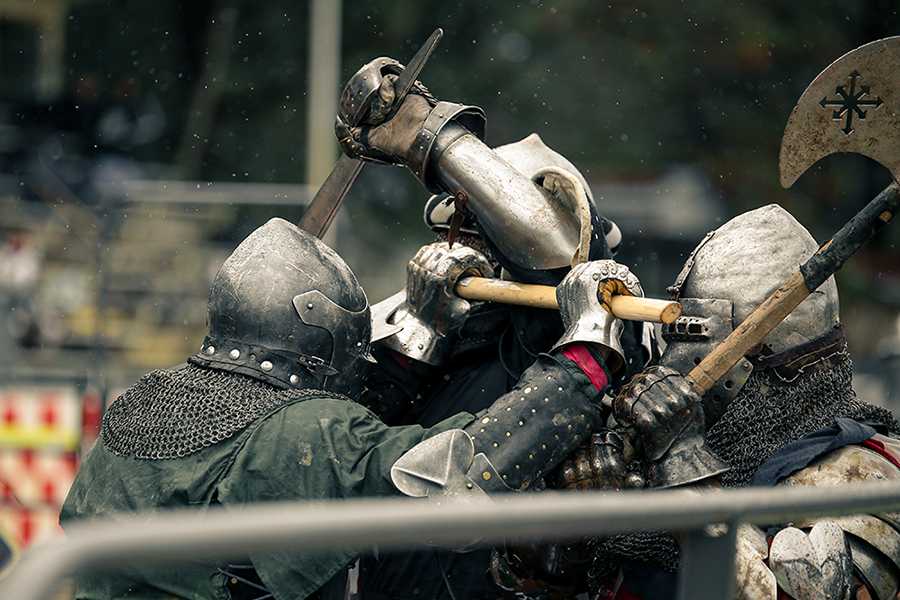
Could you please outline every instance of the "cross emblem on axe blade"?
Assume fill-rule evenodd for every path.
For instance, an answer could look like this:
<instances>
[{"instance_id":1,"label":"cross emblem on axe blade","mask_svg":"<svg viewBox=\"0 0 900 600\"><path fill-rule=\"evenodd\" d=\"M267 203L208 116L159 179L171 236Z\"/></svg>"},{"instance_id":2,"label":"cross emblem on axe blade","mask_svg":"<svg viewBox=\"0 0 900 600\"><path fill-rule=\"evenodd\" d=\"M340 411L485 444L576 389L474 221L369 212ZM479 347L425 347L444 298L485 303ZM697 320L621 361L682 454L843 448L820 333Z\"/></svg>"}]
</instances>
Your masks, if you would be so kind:
<instances>
[{"instance_id":1,"label":"cross emblem on axe blade","mask_svg":"<svg viewBox=\"0 0 900 600\"><path fill-rule=\"evenodd\" d=\"M835 121L839 121L846 116L845 126L841 129L846 135L850 135L854 130L852 125L854 112L860 120L866 119L867 112L860 107L870 107L879 108L883 103L880 97L867 100L862 98L870 94L870 86L862 85L857 93L856 88L857 80L861 78L860 72L854 70L849 77L849 93L842 84L835 87L835 92L840 98L829 99L824 96L819 103L822 108L833 108L832 117Z\"/></svg>"}]
</instances>

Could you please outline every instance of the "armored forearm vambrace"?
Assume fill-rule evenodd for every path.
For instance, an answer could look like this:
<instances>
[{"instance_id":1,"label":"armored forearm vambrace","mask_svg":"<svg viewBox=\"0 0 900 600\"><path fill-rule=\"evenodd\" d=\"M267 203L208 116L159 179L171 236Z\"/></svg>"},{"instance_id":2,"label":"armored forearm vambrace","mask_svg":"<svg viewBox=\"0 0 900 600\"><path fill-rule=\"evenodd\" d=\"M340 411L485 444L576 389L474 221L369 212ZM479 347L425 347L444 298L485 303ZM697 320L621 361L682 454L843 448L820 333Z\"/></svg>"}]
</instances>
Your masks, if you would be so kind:
<instances>
[{"instance_id":1,"label":"armored forearm vambrace","mask_svg":"<svg viewBox=\"0 0 900 600\"><path fill-rule=\"evenodd\" d=\"M402 493L413 497L467 495L491 492L522 490L558 463L588 437L600 420L599 396L602 392L576 362L561 354L543 355L521 376L519 385L499 399L465 428L447 431L421 442L401 457L391 468L392 481Z\"/></svg>"}]
</instances>

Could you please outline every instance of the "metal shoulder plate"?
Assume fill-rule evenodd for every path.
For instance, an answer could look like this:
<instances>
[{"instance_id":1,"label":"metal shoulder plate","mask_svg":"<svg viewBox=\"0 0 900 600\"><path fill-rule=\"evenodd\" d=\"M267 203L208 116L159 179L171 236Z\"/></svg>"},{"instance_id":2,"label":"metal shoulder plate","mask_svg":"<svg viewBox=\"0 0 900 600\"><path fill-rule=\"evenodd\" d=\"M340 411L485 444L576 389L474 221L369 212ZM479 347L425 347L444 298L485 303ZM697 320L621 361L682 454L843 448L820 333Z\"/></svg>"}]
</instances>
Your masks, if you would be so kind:
<instances>
[{"instance_id":1,"label":"metal shoulder plate","mask_svg":"<svg viewBox=\"0 0 900 600\"><path fill-rule=\"evenodd\" d=\"M900 529L896 514L880 515L856 515L819 520L811 519L795 522L796 527L807 528L826 522L834 524L847 534L852 556L852 560L857 572L873 592L878 600L894 599L900 589ZM786 479L783 485L820 486L840 485L857 482L896 480L900 479L900 471L889 461L878 453L863 447L853 445L834 451Z\"/></svg>"},{"instance_id":2,"label":"metal shoulder plate","mask_svg":"<svg viewBox=\"0 0 900 600\"><path fill-rule=\"evenodd\" d=\"M854 571L847 537L839 526L830 521L826 520L818 523L807 532L795 527L785 527L776 534L770 544L762 530L752 525L740 525L737 535L736 562L736 599L741 600L774 600L781 597L779 589L796 600L849 600L852 587Z\"/></svg>"},{"instance_id":3,"label":"metal shoulder plate","mask_svg":"<svg viewBox=\"0 0 900 600\"><path fill-rule=\"evenodd\" d=\"M777 600L777 582L774 574L767 565L768 553L768 544L764 533L754 525L742 524L738 529L736 539L736 581L735 600Z\"/></svg>"},{"instance_id":4,"label":"metal shoulder plate","mask_svg":"<svg viewBox=\"0 0 900 600\"><path fill-rule=\"evenodd\" d=\"M818 487L822 486L841 485L854 482L900 480L900 471L888 460L876 452L857 445L850 445L831 452L806 467L784 479L783 485L812 486Z\"/></svg>"},{"instance_id":5,"label":"metal shoulder plate","mask_svg":"<svg viewBox=\"0 0 900 600\"><path fill-rule=\"evenodd\" d=\"M839 528L847 535L852 562L860 576L875 594L877 600L894 600L900 590L900 534L890 522L878 516L868 515L854 515L818 520L811 519L794 523L799 527L805 528L816 527L826 523Z\"/></svg>"},{"instance_id":6,"label":"metal shoulder plate","mask_svg":"<svg viewBox=\"0 0 900 600\"><path fill-rule=\"evenodd\" d=\"M875 600L894 600L898 593L898 578L896 572L896 568L889 559L879 552L874 550L864 542L850 535L849 542L853 558L853 562L858 574L872 592Z\"/></svg>"},{"instance_id":7,"label":"metal shoulder plate","mask_svg":"<svg viewBox=\"0 0 900 600\"><path fill-rule=\"evenodd\" d=\"M785 527L774 536L769 551L769 566L775 576L780 588L796 600L849 600L853 579L853 567L848 542L843 530L832 520L824 520L815 524L808 533L794 527Z\"/></svg>"}]
</instances>

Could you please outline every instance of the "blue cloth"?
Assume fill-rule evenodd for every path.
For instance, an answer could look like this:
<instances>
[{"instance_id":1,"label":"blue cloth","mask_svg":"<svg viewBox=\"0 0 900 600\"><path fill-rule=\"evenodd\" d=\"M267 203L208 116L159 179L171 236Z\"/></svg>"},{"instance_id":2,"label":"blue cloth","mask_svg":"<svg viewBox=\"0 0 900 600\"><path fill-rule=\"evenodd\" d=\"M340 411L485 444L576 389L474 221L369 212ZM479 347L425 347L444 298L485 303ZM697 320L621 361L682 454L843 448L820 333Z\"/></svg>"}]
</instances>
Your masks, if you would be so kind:
<instances>
[{"instance_id":1,"label":"blue cloth","mask_svg":"<svg viewBox=\"0 0 900 600\"><path fill-rule=\"evenodd\" d=\"M858 444L877 434L874 426L843 417L837 417L832 427L820 430L788 444L771 456L756 472L751 483L752 486L773 486L792 474L808 466L817 459L830 452L849 445Z\"/></svg>"}]
</instances>

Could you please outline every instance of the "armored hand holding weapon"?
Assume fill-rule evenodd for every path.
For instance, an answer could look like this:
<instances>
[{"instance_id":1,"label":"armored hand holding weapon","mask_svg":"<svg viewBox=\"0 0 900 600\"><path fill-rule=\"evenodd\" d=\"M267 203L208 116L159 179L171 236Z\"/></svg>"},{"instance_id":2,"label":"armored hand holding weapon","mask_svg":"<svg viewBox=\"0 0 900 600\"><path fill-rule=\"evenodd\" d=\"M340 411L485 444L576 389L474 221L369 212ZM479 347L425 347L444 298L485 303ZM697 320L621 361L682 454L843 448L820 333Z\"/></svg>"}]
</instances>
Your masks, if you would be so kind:
<instances>
[{"instance_id":1,"label":"armored hand holding weapon","mask_svg":"<svg viewBox=\"0 0 900 600\"><path fill-rule=\"evenodd\" d=\"M485 113L478 107L436 100L416 78L442 35L439 29L427 40L406 69L394 59L380 57L363 66L347 83L342 93L335 131L345 153L315 197L300 227L320 237L327 229L361 166L360 160L408 167L428 190L448 193L464 200L495 249L501 264L517 277L533 283L556 283L570 266L587 259L591 247L606 243L595 232L603 231L586 181L568 160L546 147L536 134L520 142L493 149L484 144ZM519 285L480 278L465 278L455 290L462 298L555 308L553 288ZM618 318L670 323L679 313L678 303L632 297L614 299L609 305ZM550 196L573 199L569 202L547 201Z\"/></svg>"},{"instance_id":2,"label":"armored hand holding weapon","mask_svg":"<svg viewBox=\"0 0 900 600\"><path fill-rule=\"evenodd\" d=\"M398 489L408 495L417 497L468 496L490 492L526 489L578 445L575 440L585 439L588 430L598 424L599 414L598 396L608 383L608 369L601 371L599 365L611 359L621 361L621 348L616 346L616 337L609 332L621 324L604 310L596 291L598 284L615 281L630 287L630 292L640 293L640 284L627 268L612 261L595 261L581 264L567 274L557 289L565 331L548 355L544 355L525 371L516 387L484 411L467 427L442 433L419 444L399 459L392 469L391 476ZM577 383L578 379L567 374L566 367L559 369L554 366L561 356L567 357L562 364L571 364L578 359L567 353L572 346L590 353L589 347L602 355L590 359L598 367L596 372L587 374L590 384Z\"/></svg>"},{"instance_id":3,"label":"armored hand holding weapon","mask_svg":"<svg viewBox=\"0 0 900 600\"><path fill-rule=\"evenodd\" d=\"M610 260L596 260L576 265L556 289L564 330L563 334L550 350L557 350L572 342L593 342L608 348L607 361L610 371L616 374L625 365L625 353L621 345L622 321L614 316L608 306L614 292L623 296L642 297L643 291L638 279L627 267Z\"/></svg>"},{"instance_id":4,"label":"armored hand holding weapon","mask_svg":"<svg viewBox=\"0 0 900 600\"><path fill-rule=\"evenodd\" d=\"M718 417L752 372L753 365L744 357L765 340L774 354L820 335L837 322L836 288L831 275L870 238L891 220L900 202L900 190L892 183L844 226L831 240L819 248L776 289L770 283L774 273L757 267L771 262L773 250L780 252L796 250L799 263L810 244L798 246L798 237L785 234L794 230L792 217L785 219L784 240L763 239L756 248L744 233L760 227L759 218L782 218L774 208L765 215L756 212L754 218L736 219L708 236L693 252L671 290L686 313L664 329L664 337L677 343L667 348L667 363L684 373L695 393L706 398L706 422ZM822 72L802 95L788 120L780 156L781 182L790 186L814 162L834 152L859 152L888 166L896 178L900 173L900 132L896 92L888 87L898 62L900 38L890 38L867 44L845 55ZM838 110L822 110L832 106L826 95L835 88L846 95L845 80L854 85L865 74L867 83ZM702 460L692 471L663 484L671 485L713 477L721 471L717 465L705 472ZM723 263L717 261L701 272L695 265L701 255L726 256L736 277L723 277ZM877 82L881 93L871 104L860 103ZM711 298L732 296L742 300L733 308ZM834 313L824 319L812 319L825 306L834 305ZM741 293L721 288L730 281L743 287ZM862 109L867 106L880 111L878 120ZM834 126L837 118L843 118L844 127ZM732 318L740 324L732 330ZM856 128L850 127L856 114Z\"/></svg>"},{"instance_id":5,"label":"armored hand holding weapon","mask_svg":"<svg viewBox=\"0 0 900 600\"><path fill-rule=\"evenodd\" d=\"M385 346L417 361L433 365L440 364L452 350L455 339L454 335L465 322L471 306L467 300L456 295L453 290L461 278L469 276L490 276L494 269L485 256L474 249L458 244L451 248L447 242L436 242L422 247L408 264L406 289L395 298L388 299L384 306L373 309L373 319L377 324L377 336ZM389 312L382 317L375 312L384 308Z\"/></svg>"}]
</instances>

